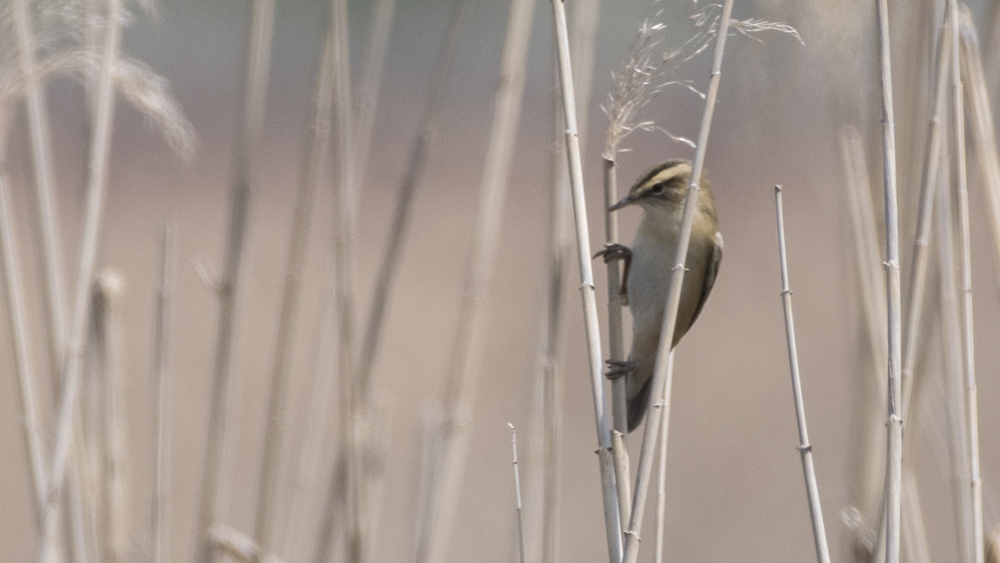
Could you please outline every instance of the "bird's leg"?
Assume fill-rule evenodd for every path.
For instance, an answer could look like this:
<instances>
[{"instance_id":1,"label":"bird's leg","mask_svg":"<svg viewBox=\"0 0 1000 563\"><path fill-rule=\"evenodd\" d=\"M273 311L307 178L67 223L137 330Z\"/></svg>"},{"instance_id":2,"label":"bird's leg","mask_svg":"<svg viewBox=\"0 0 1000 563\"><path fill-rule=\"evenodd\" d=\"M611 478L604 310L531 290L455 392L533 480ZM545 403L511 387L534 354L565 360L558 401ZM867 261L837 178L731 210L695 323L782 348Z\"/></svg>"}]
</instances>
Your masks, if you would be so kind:
<instances>
[{"instance_id":1,"label":"bird's leg","mask_svg":"<svg viewBox=\"0 0 1000 563\"><path fill-rule=\"evenodd\" d=\"M609 359L605 362L609 367L608 371L605 373L605 377L610 380L615 380L632 372L637 368L637 363L632 361L618 360Z\"/></svg>"},{"instance_id":2,"label":"bird's leg","mask_svg":"<svg viewBox=\"0 0 1000 563\"><path fill-rule=\"evenodd\" d=\"M628 305L627 281L631 263L632 256L632 252L630 248L624 245L616 243L605 245L604 249L595 253L594 258L601 256L606 264L613 260L624 260L624 268L622 276L619 297L623 305Z\"/></svg>"}]
</instances>

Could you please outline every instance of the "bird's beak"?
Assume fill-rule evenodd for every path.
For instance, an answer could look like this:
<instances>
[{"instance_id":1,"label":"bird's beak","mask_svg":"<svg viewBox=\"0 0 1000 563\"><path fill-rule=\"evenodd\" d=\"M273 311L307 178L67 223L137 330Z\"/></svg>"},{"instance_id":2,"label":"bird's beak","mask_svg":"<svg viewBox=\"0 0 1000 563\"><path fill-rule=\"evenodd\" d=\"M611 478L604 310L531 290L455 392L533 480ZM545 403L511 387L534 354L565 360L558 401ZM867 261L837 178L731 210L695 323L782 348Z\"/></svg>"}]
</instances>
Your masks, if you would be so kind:
<instances>
[{"instance_id":1,"label":"bird's beak","mask_svg":"<svg viewBox=\"0 0 1000 563\"><path fill-rule=\"evenodd\" d=\"M607 211L616 211L634 202L636 198L633 198L631 194L629 194L618 202L610 207Z\"/></svg>"}]
</instances>

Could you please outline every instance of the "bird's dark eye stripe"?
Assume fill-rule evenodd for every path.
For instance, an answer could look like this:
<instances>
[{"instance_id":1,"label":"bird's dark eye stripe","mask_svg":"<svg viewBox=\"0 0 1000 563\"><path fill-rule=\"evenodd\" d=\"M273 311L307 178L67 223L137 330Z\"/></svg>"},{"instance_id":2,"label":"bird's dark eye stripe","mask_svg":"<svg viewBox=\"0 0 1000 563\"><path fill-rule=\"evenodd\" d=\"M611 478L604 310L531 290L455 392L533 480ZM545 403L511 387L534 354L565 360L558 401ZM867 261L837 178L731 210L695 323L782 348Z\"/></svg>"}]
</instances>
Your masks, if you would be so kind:
<instances>
[{"instance_id":1,"label":"bird's dark eye stripe","mask_svg":"<svg viewBox=\"0 0 1000 563\"><path fill-rule=\"evenodd\" d=\"M655 184L651 187L651 191L655 194L659 194L663 192L664 190L664 185L661 181L660 183Z\"/></svg>"}]
</instances>

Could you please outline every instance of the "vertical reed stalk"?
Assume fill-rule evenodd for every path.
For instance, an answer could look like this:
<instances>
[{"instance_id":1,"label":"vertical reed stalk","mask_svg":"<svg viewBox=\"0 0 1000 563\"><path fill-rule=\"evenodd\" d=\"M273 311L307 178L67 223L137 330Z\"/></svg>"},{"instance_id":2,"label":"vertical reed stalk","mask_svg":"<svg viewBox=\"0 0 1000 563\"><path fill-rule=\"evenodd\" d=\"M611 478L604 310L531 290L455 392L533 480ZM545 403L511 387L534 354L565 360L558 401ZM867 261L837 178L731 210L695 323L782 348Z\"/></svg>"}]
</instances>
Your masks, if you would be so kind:
<instances>
[{"instance_id":1,"label":"vertical reed stalk","mask_svg":"<svg viewBox=\"0 0 1000 563\"><path fill-rule=\"evenodd\" d=\"M998 268L1000 268L1000 155L996 138L995 127L979 43L972 17L967 7L963 4L960 9L960 22L961 62L963 78L969 89L968 97L973 140L986 195ZM995 36L1000 37L1000 29L996 29Z\"/></svg>"},{"instance_id":2,"label":"vertical reed stalk","mask_svg":"<svg viewBox=\"0 0 1000 563\"><path fill-rule=\"evenodd\" d=\"M852 481L851 502L862 516L854 530L854 548L867 552L859 557L868 560L877 555L871 537L877 535L880 541L884 503L884 464L886 450L883 434L876 429L883 423L881 412L886 400L886 378L882 377L881 370L887 361L886 338L884 328L887 324L886 294L881 289L880 254L874 209L863 141L859 132L853 127L846 127L841 131L840 141L851 219L866 330L871 350L871 368L859 370L860 389L857 394L855 437L852 454L856 459L853 464L859 474Z\"/></svg>"},{"instance_id":3,"label":"vertical reed stalk","mask_svg":"<svg viewBox=\"0 0 1000 563\"><path fill-rule=\"evenodd\" d=\"M876 0L880 58L880 79L882 106L883 144L883 166L885 201L887 315L888 321L888 396L887 453L885 499L886 529L885 535L886 563L899 563L902 462L902 447L901 340L900 288L895 133L887 0Z\"/></svg>"},{"instance_id":4,"label":"vertical reed stalk","mask_svg":"<svg viewBox=\"0 0 1000 563\"><path fill-rule=\"evenodd\" d=\"M242 92L234 158L229 229L224 271L218 283L219 316L208 427L197 527L198 545L197 562L206 563L212 560L213 547L209 530L215 525L219 482L222 468L221 459L226 443L226 420L239 280L244 249L254 163L257 161L260 145L268 80L275 0L252 0L244 65L244 84Z\"/></svg>"},{"instance_id":5,"label":"vertical reed stalk","mask_svg":"<svg viewBox=\"0 0 1000 563\"><path fill-rule=\"evenodd\" d=\"M571 245L568 228L569 201L570 197L568 171L564 164L565 156L564 128L558 88L558 71L552 67L556 86L552 91L552 102L554 133L550 164L549 217L547 237L548 243L546 312L542 322L540 415L532 428L541 428L540 436L532 434L533 451L540 450L540 463L536 464L538 475L535 498L542 499L535 505L539 516L541 535L541 551L537 558L542 563L553 563L558 560L558 471L562 413L559 402L563 391L559 358L560 318L563 306L564 267ZM584 117L577 125L581 143L585 142L588 122L587 111L592 90L595 38L599 15L599 0L582 0L575 3L570 41L571 57L576 61L575 88L578 93L578 105L584 109ZM552 55L556 56L554 41Z\"/></svg>"},{"instance_id":6,"label":"vertical reed stalk","mask_svg":"<svg viewBox=\"0 0 1000 563\"><path fill-rule=\"evenodd\" d=\"M99 526L103 535L101 561L108 563L117 563L125 560L128 543L126 503L127 493L125 480L124 425L121 401L122 386L121 357L121 328L117 301L124 287L124 278L112 271L105 271L99 275L93 289L93 308L94 342L99 362L100 409L103 420L98 423L101 430L100 442L102 446L100 469L102 498L100 512L104 516Z\"/></svg>"},{"instance_id":7,"label":"vertical reed stalk","mask_svg":"<svg viewBox=\"0 0 1000 563\"><path fill-rule=\"evenodd\" d=\"M950 190L948 160L945 156L948 152L947 135L942 141L942 167L937 190L938 204L935 209L938 237L940 280L940 304L942 312L945 385L947 401L948 444L951 473L952 502L955 519L956 542L959 548L958 561L970 562L972 553L971 492L968 486L970 474L965 410L962 356L962 331L955 273L953 210Z\"/></svg>"},{"instance_id":8,"label":"vertical reed stalk","mask_svg":"<svg viewBox=\"0 0 1000 563\"><path fill-rule=\"evenodd\" d=\"M26 82L26 105L39 217L39 231L42 242L42 262L46 293L45 308L48 331L49 360L55 389L62 387L59 378L64 351L66 333L63 261L54 194L53 163L47 107L44 102L43 82L38 74L35 62L36 47L30 14L29 0L11 0L19 49L18 53L20 68Z\"/></svg>"},{"instance_id":9,"label":"vertical reed stalk","mask_svg":"<svg viewBox=\"0 0 1000 563\"><path fill-rule=\"evenodd\" d=\"M107 7L107 26L102 47L100 72L98 85L95 120L89 145L88 184L84 230L81 242L80 259L75 296L72 327L62 364L63 384L58 411L56 438L43 525L42 544L38 552L40 562L47 563L56 556L57 518L61 504L67 460L72 445L73 423L77 396L79 392L81 366L90 314L90 290L94 275L99 247L114 109L114 76L120 45L123 10L120 0L109 0Z\"/></svg>"},{"instance_id":10,"label":"vertical reed stalk","mask_svg":"<svg viewBox=\"0 0 1000 563\"><path fill-rule=\"evenodd\" d=\"M591 256L576 113L576 105L564 0L552 0L562 106L566 129L565 133L570 182L574 213L581 284L581 290L595 419L597 432L603 506L610 563L618 563L622 557L622 541L613 463L610 450L612 445L605 394L601 347Z\"/></svg>"},{"instance_id":11,"label":"vertical reed stalk","mask_svg":"<svg viewBox=\"0 0 1000 563\"><path fill-rule=\"evenodd\" d=\"M614 361L624 361L622 308L624 304L621 289L621 272L619 268L619 260L611 260L607 262L608 320L609 358ZM616 158L614 152L605 152L602 156L603 172L605 223L605 246L619 243L618 223L617 214L609 209L618 201L618 194L616 170ZM612 381L612 417L614 430L623 434L627 433L626 377L618 377ZM630 513L628 500L619 498L620 503L625 502L620 511L624 515ZM629 480L629 475L616 474L617 479Z\"/></svg>"},{"instance_id":12,"label":"vertical reed stalk","mask_svg":"<svg viewBox=\"0 0 1000 563\"><path fill-rule=\"evenodd\" d=\"M0 146L0 254L0 265L3 271L4 294L7 304L7 321L12 340L12 354L20 404L21 433L29 465L29 481L34 498L32 504L34 510L35 524L38 529L42 528L44 510L47 496L47 488L44 456L42 448L34 388L36 378L29 351L23 298L20 282L20 271L7 186L5 151ZM4 133L0 132L0 145L2 145Z\"/></svg>"},{"instance_id":13,"label":"vertical reed stalk","mask_svg":"<svg viewBox=\"0 0 1000 563\"><path fill-rule=\"evenodd\" d=\"M366 502L366 481L362 469L362 451L359 439L359 395L354 348L353 240L354 234L353 208L354 194L352 163L353 134L348 31L348 13L346 0L331 0L330 7L333 38L332 74L333 80L333 151L336 171L333 189L333 245L338 344L338 376L341 392L340 416L341 420L339 445L344 455L342 461L345 472L346 501L342 504L348 563L360 563L366 556L363 524Z\"/></svg>"},{"instance_id":14,"label":"vertical reed stalk","mask_svg":"<svg viewBox=\"0 0 1000 563\"><path fill-rule=\"evenodd\" d=\"M726 0L723 5L715 46L712 67L690 180L687 190L675 260L670 279L651 389L651 397L662 397L679 304L685 269L685 262L698 201L700 179L702 174L711 124L717 99L725 44L728 33L733 0ZM659 409L652 409L647 415L631 514L625 542L625 563L636 563L638 555L640 537L655 449L662 413Z\"/></svg>"},{"instance_id":15,"label":"vertical reed stalk","mask_svg":"<svg viewBox=\"0 0 1000 563\"><path fill-rule=\"evenodd\" d=\"M155 432L153 437L154 449L154 486L151 503L152 563L169 563L170 513L169 507L170 489L170 396L171 385L169 356L170 328L174 287L176 244L176 228L173 222L166 222L163 226L159 257L159 281L156 298L156 307L151 366L154 381L153 414Z\"/></svg>"},{"instance_id":16,"label":"vertical reed stalk","mask_svg":"<svg viewBox=\"0 0 1000 563\"><path fill-rule=\"evenodd\" d=\"M659 447L657 498L655 563L663 563L665 543L666 501L666 476L669 428L671 404L674 358L673 349L669 355L662 405L663 413L661 419L659 434ZM655 409L659 405L654 405Z\"/></svg>"},{"instance_id":17,"label":"vertical reed stalk","mask_svg":"<svg viewBox=\"0 0 1000 563\"><path fill-rule=\"evenodd\" d=\"M813 531L817 559L818 563L830 563L830 558L819 494L812 456L812 447L808 437L798 360L790 286L787 263L781 186L775 186L775 195L782 288L782 300L793 393L800 443L798 447L801 457Z\"/></svg>"},{"instance_id":18,"label":"vertical reed stalk","mask_svg":"<svg viewBox=\"0 0 1000 563\"><path fill-rule=\"evenodd\" d=\"M950 27L946 25L939 31L937 64L934 76L935 82L934 97L932 101L933 114L929 122L929 129L923 165L916 233L914 243L909 282L908 298L904 310L907 316L906 332L904 341L902 372L902 419L907 419L914 384L913 377L924 298L928 256L928 239L930 235L934 196L940 162L942 125L946 110L948 76L951 57Z\"/></svg>"},{"instance_id":19,"label":"vertical reed stalk","mask_svg":"<svg viewBox=\"0 0 1000 563\"><path fill-rule=\"evenodd\" d=\"M951 21L953 112L955 163L955 174L957 189L960 245L961 251L962 338L966 395L966 420L969 444L971 502L972 506L972 539L973 543L972 562L980 563L984 562L982 487L980 476L978 428L978 405L975 372L971 259L971 248L966 170L964 97L960 71L959 30L959 14L956 0L949 0L949 9Z\"/></svg>"},{"instance_id":20,"label":"vertical reed stalk","mask_svg":"<svg viewBox=\"0 0 1000 563\"><path fill-rule=\"evenodd\" d=\"M524 69L529 43L535 0L515 0L511 2L501 61L500 79L495 96L494 114L480 189L480 201L457 325L456 339L443 398L444 410L442 453L435 477L436 497L433 502L429 528L424 530L417 561L440 561L445 557L447 540L451 532L451 525L457 506L470 434L469 430L479 378L482 372L482 358L487 317L486 310L499 239L504 204L524 89Z\"/></svg>"},{"instance_id":21,"label":"vertical reed stalk","mask_svg":"<svg viewBox=\"0 0 1000 563\"><path fill-rule=\"evenodd\" d=\"M552 101L554 133L550 164L549 209L547 236L546 306L542 329L543 337L540 372L541 378L541 434L540 438L541 463L538 464L540 493L532 497L542 499L536 506L540 512L541 552L539 559L542 563L555 563L558 559L558 546L559 450L562 434L562 411L560 402L563 390L559 352L559 342L562 326L561 319L564 283L564 267L570 250L567 223L569 208L569 197L568 175L564 164L565 160L564 128L558 90L554 87Z\"/></svg>"},{"instance_id":22,"label":"vertical reed stalk","mask_svg":"<svg viewBox=\"0 0 1000 563\"><path fill-rule=\"evenodd\" d=\"M277 499L276 481L280 458L285 417L288 359L297 311L300 284L314 199L322 173L323 162L329 148L332 109L333 28L331 20L323 49L315 87L312 125L309 129L308 147L296 196L283 290L280 308L270 389L268 393L268 408L261 466L258 488L254 537L257 544L266 550L273 550L271 528L276 516L273 505Z\"/></svg>"},{"instance_id":23,"label":"vertical reed stalk","mask_svg":"<svg viewBox=\"0 0 1000 563\"><path fill-rule=\"evenodd\" d=\"M930 553L917 482L916 475L911 468L905 468L903 475L903 485L905 492L904 497L905 501L902 506L902 517L903 537L910 560L914 563L931 563Z\"/></svg>"}]
</instances>

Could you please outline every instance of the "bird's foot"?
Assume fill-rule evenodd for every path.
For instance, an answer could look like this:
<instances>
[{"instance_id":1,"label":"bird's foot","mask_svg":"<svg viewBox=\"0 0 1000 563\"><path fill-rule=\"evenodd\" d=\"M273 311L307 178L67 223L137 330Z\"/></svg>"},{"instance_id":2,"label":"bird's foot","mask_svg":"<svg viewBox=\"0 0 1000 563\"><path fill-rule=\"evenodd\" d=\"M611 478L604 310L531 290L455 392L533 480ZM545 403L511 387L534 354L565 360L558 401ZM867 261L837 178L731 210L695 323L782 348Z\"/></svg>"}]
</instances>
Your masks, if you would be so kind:
<instances>
[{"instance_id":1,"label":"bird's foot","mask_svg":"<svg viewBox=\"0 0 1000 563\"><path fill-rule=\"evenodd\" d=\"M605 245L604 249L597 252L594 256L595 259L601 255L606 264L614 260L624 260L624 268L621 279L621 284L618 297L621 302L621 306L629 305L627 284L632 256L632 252L630 248L624 245L616 243Z\"/></svg>"},{"instance_id":2,"label":"bird's foot","mask_svg":"<svg viewBox=\"0 0 1000 563\"><path fill-rule=\"evenodd\" d=\"M632 252L630 248L624 245L617 243L605 245L605 248L595 253L594 258L603 257L604 262L608 263L614 260L631 260Z\"/></svg>"},{"instance_id":3,"label":"bird's foot","mask_svg":"<svg viewBox=\"0 0 1000 563\"><path fill-rule=\"evenodd\" d=\"M610 380L615 380L632 372L637 368L637 363L632 361L618 360L609 359L605 362L609 368L605 373L605 377Z\"/></svg>"}]
</instances>

